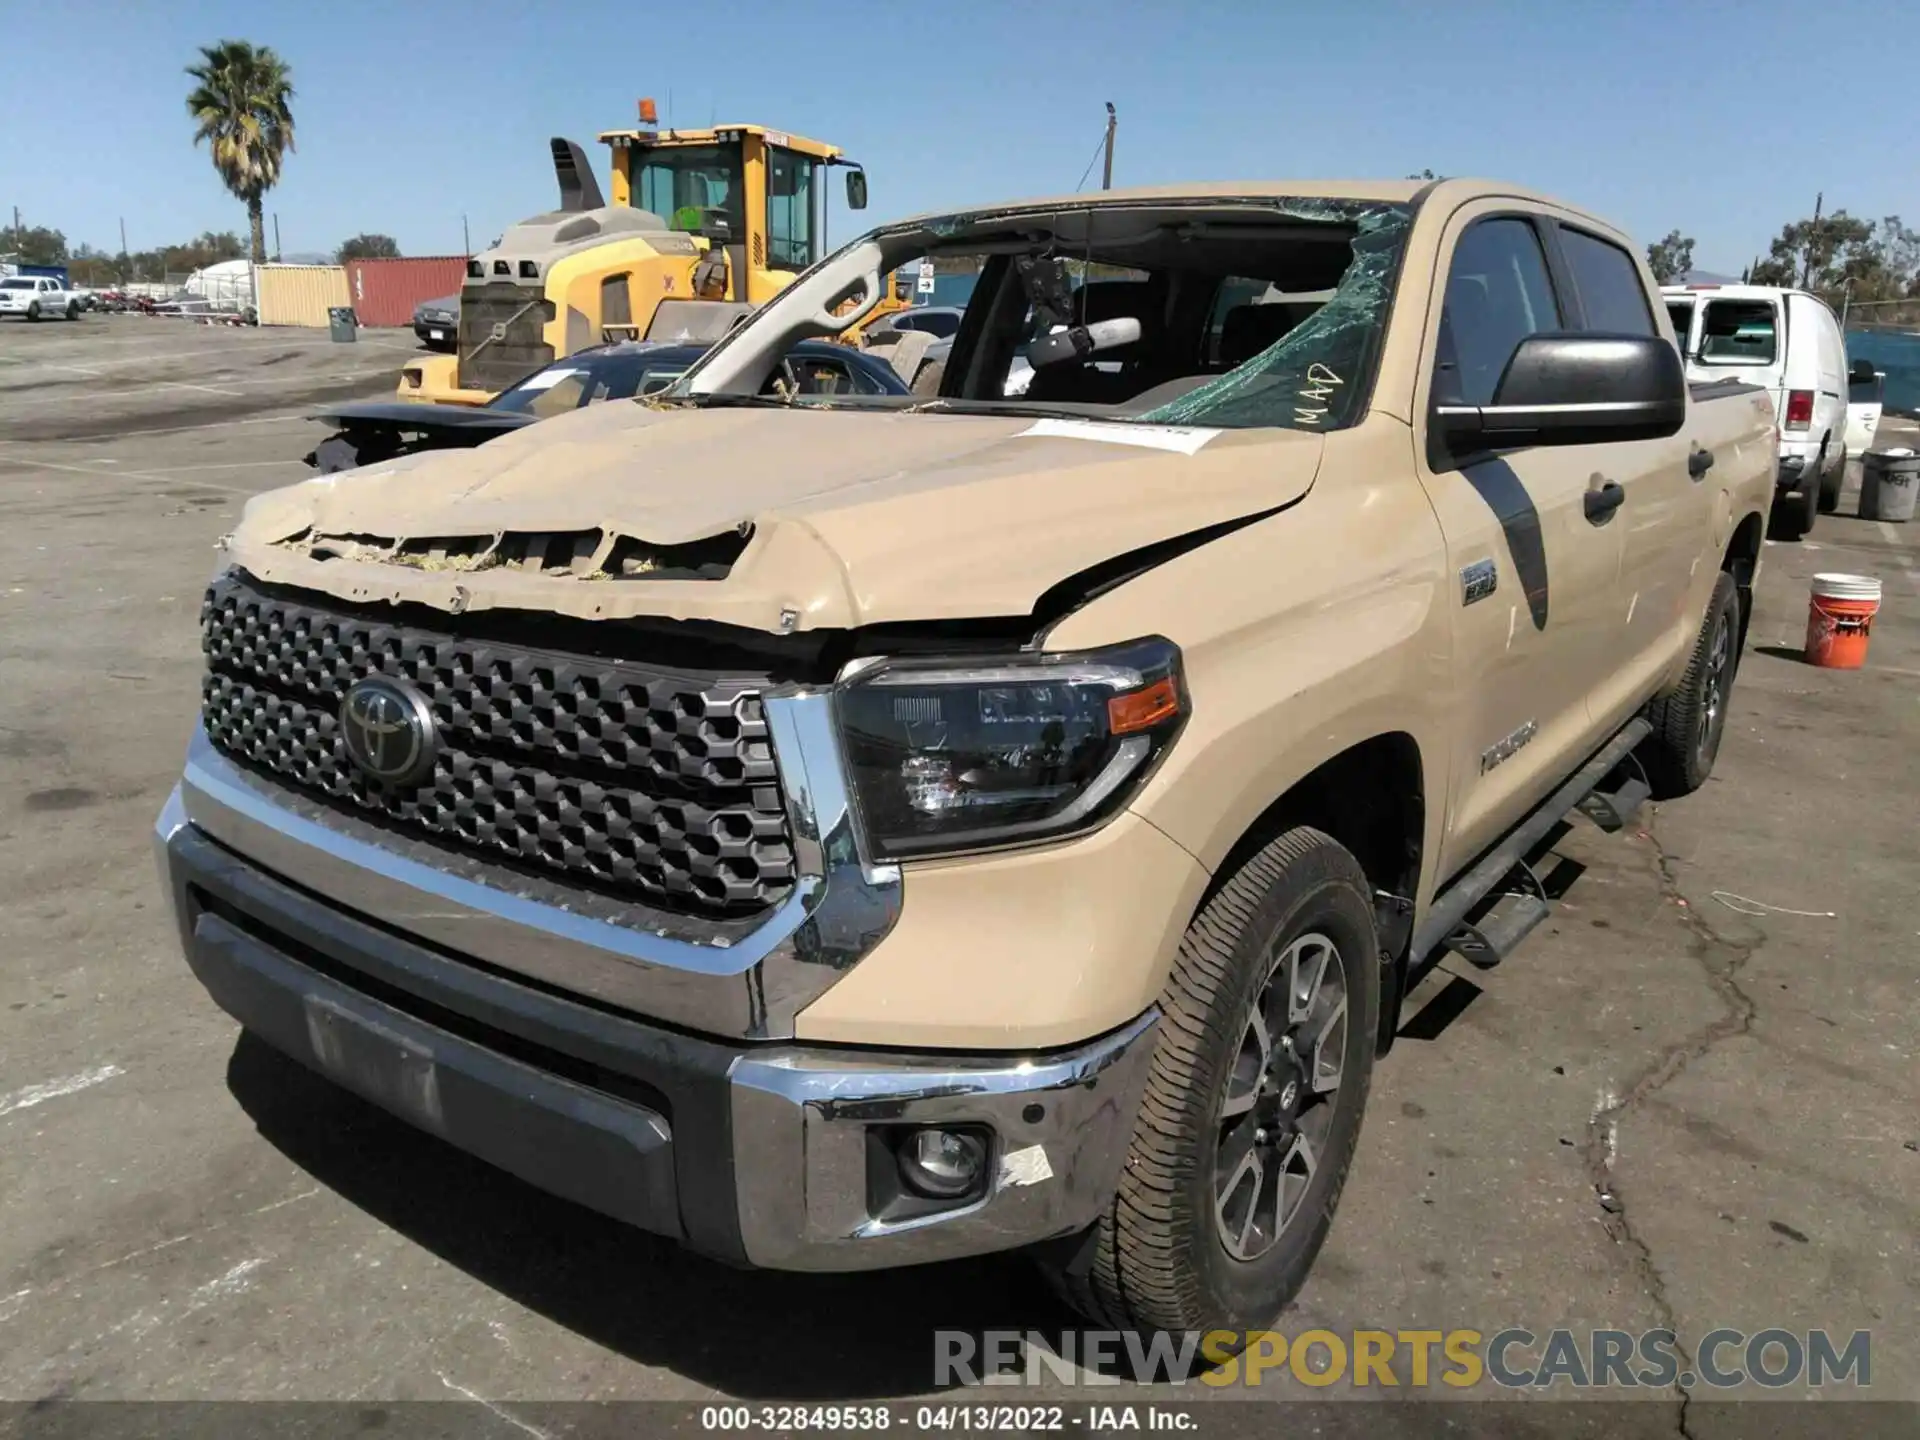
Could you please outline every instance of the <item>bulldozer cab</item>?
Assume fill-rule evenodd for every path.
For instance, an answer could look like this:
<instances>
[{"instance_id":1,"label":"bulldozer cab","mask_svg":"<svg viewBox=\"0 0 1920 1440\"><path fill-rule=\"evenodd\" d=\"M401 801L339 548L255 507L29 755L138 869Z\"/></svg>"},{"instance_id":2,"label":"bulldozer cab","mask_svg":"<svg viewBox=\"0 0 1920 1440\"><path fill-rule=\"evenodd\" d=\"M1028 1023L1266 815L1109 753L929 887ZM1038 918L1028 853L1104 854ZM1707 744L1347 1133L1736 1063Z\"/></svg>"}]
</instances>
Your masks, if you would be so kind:
<instances>
[{"instance_id":1,"label":"bulldozer cab","mask_svg":"<svg viewBox=\"0 0 1920 1440\"><path fill-rule=\"evenodd\" d=\"M826 252L827 170L845 166L849 207L864 206L865 176L836 146L761 126L736 125L693 131L645 129L608 132L599 137L612 150L611 204L629 206L661 216L669 230L695 237L723 265L707 266L700 297L760 305Z\"/></svg>"},{"instance_id":2,"label":"bulldozer cab","mask_svg":"<svg viewBox=\"0 0 1920 1440\"><path fill-rule=\"evenodd\" d=\"M694 131L660 130L647 101L642 101L640 128L602 133L611 155L609 192L604 199L581 146L557 137L551 141L561 205L509 228L495 245L468 260L455 355L424 357L405 364L396 393L400 399L478 405L540 366L594 345L626 339L714 341L751 308L765 302L826 252L827 171L842 168L850 208L866 205L866 175L834 146L763 126L733 125Z\"/></svg>"}]
</instances>

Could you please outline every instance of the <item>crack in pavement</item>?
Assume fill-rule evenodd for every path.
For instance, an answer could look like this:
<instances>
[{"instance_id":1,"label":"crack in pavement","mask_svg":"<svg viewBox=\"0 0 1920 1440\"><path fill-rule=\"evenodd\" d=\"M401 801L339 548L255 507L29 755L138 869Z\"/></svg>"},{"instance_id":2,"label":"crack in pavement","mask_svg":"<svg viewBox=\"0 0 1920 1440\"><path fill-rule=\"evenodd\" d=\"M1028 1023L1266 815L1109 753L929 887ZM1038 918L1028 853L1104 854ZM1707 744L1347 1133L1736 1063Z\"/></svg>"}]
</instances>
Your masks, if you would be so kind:
<instances>
[{"instance_id":1,"label":"crack in pavement","mask_svg":"<svg viewBox=\"0 0 1920 1440\"><path fill-rule=\"evenodd\" d=\"M1611 1173L1618 1124L1626 1114L1659 1092L1691 1064L1723 1042L1749 1034L1756 1012L1755 1002L1738 983L1738 974L1765 941L1764 931L1744 940L1722 934L1683 892L1674 872L1674 858L1662 845L1655 830L1656 807L1651 806L1639 832L1649 844L1662 901L1676 910L1691 938L1687 953L1698 963L1712 991L1726 1009L1721 1016L1666 1048L1623 1089L1590 1117L1583 1153L1587 1171L1603 1212L1602 1226L1613 1240L1627 1249L1631 1264L1688 1372L1696 1363L1679 1336L1675 1312L1649 1245L1634 1229ZM1695 1440L1689 1425L1690 1389L1676 1382L1678 1434Z\"/></svg>"}]
</instances>

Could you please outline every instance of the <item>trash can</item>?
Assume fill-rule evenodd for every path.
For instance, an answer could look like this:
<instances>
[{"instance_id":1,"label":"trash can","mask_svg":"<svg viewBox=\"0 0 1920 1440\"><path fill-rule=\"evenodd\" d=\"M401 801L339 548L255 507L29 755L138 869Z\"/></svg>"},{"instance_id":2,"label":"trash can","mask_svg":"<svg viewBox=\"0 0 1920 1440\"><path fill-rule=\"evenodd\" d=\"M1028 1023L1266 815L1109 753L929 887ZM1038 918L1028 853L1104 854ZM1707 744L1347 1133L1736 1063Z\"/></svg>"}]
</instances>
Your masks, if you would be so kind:
<instances>
[{"instance_id":1,"label":"trash can","mask_svg":"<svg viewBox=\"0 0 1920 1440\"><path fill-rule=\"evenodd\" d=\"M1863 460L1859 513L1861 518L1905 523L1914 517L1917 495L1920 491L1920 453L1908 448L1868 451Z\"/></svg>"},{"instance_id":2,"label":"trash can","mask_svg":"<svg viewBox=\"0 0 1920 1440\"><path fill-rule=\"evenodd\" d=\"M332 341L338 343L354 343L357 339L357 315L351 307L328 307L330 337Z\"/></svg>"}]
</instances>

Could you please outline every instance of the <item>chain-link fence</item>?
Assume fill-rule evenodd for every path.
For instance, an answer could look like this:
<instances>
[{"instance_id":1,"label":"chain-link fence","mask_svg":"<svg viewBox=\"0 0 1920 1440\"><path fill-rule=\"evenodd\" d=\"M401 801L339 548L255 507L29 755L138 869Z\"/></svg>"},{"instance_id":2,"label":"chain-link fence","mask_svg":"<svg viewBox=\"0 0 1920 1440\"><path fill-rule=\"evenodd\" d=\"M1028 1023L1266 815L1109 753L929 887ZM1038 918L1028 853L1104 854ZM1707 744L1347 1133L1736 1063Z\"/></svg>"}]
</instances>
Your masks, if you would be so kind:
<instances>
[{"instance_id":1,"label":"chain-link fence","mask_svg":"<svg viewBox=\"0 0 1920 1440\"><path fill-rule=\"evenodd\" d=\"M1888 329L1908 331L1920 328L1920 296L1870 301L1848 301L1845 307L1848 328Z\"/></svg>"}]
</instances>

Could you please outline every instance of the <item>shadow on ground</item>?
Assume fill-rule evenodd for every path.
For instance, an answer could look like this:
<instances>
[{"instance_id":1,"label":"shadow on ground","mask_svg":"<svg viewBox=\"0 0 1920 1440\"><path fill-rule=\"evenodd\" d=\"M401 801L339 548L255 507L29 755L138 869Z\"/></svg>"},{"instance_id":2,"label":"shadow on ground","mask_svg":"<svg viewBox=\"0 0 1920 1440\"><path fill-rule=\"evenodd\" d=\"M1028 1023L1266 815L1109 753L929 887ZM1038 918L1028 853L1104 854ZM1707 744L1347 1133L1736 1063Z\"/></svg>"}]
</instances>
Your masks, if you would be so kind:
<instances>
[{"instance_id":1,"label":"shadow on ground","mask_svg":"<svg viewBox=\"0 0 1920 1440\"><path fill-rule=\"evenodd\" d=\"M319 1182L448 1263L552 1321L644 1365L662 1366L744 1399L851 1399L932 1392L936 1329L1058 1331L1075 1323L1026 1261L1011 1256L856 1275L805 1275L735 1270L545 1193L403 1124L243 1032L228 1063L227 1087L268 1142Z\"/></svg>"}]
</instances>

